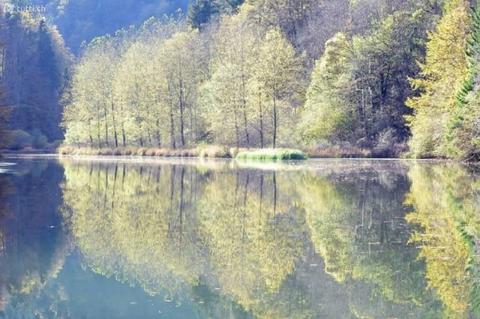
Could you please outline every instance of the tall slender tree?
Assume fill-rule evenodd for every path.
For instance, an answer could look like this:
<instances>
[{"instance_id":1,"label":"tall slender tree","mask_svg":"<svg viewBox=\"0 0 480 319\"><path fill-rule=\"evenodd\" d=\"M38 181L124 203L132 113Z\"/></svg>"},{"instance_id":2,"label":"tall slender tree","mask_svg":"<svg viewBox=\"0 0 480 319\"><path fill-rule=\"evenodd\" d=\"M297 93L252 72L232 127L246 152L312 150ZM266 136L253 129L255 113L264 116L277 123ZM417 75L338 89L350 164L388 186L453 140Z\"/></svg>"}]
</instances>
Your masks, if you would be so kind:
<instances>
[{"instance_id":1,"label":"tall slender tree","mask_svg":"<svg viewBox=\"0 0 480 319\"><path fill-rule=\"evenodd\" d=\"M447 156L446 145L446 130L451 114L455 107L457 94L468 72L468 62L465 52L471 27L470 3L466 0L447 0L444 5L444 13L435 30L431 35L427 45L426 60L421 66L421 75L412 81L412 86L421 93L417 96L412 98L406 104L414 110L414 115L408 118L412 134L410 142L410 147L413 154L418 157L439 156Z\"/></svg>"},{"instance_id":2,"label":"tall slender tree","mask_svg":"<svg viewBox=\"0 0 480 319\"><path fill-rule=\"evenodd\" d=\"M255 79L269 104L272 124L272 147L276 148L278 143L280 130L291 120L294 112L295 104L295 97L300 93L301 87L301 62L293 47L279 29L272 29L266 33L265 37L259 49L259 52L255 66Z\"/></svg>"}]
</instances>

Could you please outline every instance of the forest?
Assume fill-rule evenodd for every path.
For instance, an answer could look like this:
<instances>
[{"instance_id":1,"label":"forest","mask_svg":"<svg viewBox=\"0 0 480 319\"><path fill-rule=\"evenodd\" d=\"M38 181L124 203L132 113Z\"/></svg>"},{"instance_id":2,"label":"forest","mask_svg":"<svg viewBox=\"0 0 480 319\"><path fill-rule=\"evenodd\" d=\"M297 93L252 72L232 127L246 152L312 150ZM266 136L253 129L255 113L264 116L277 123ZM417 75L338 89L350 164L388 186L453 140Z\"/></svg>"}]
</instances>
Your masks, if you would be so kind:
<instances>
[{"instance_id":1,"label":"forest","mask_svg":"<svg viewBox=\"0 0 480 319\"><path fill-rule=\"evenodd\" d=\"M46 17L24 12L4 13L0 34L3 48L2 77L5 104L9 105L9 147L13 149L55 147L61 144L72 148L109 149L189 149L209 145L231 148L300 148L311 155L389 157L444 158L472 161L480 159L480 119L478 90L480 49L480 14L473 0L335 0L258 0L132 1L118 2L111 0L93 1L87 0L53 1L33 1L46 7Z\"/></svg>"}]
</instances>

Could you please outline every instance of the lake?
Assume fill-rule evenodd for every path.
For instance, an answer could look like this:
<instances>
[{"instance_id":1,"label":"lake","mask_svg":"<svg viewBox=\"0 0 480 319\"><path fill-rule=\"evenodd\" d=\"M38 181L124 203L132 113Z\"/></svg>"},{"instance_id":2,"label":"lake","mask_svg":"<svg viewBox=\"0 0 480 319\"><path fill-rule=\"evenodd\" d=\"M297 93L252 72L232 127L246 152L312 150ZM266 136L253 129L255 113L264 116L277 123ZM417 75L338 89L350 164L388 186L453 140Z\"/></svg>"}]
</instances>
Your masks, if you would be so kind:
<instances>
[{"instance_id":1,"label":"lake","mask_svg":"<svg viewBox=\"0 0 480 319\"><path fill-rule=\"evenodd\" d=\"M4 160L15 166L0 166L0 309L2 318L216 318L475 318L480 311L480 169L457 164L432 162L345 160L313 160L302 163L270 164L221 161L96 159L12 158Z\"/></svg>"}]
</instances>

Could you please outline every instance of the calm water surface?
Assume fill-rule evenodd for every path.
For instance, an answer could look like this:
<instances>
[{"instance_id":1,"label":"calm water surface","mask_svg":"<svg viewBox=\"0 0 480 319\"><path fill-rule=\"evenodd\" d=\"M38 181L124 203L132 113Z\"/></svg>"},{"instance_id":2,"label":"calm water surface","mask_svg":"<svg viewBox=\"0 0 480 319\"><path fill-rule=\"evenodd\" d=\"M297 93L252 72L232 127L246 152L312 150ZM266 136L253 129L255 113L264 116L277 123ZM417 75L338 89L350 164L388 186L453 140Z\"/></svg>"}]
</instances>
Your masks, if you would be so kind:
<instances>
[{"instance_id":1,"label":"calm water surface","mask_svg":"<svg viewBox=\"0 0 480 319\"><path fill-rule=\"evenodd\" d=\"M0 317L7 318L353 318L476 318L480 308L480 177L476 168L444 163L421 163L394 161L312 161L304 164L278 165L246 164L227 162L168 161L146 162L60 159L6 159L15 166L0 167Z\"/></svg>"}]
</instances>

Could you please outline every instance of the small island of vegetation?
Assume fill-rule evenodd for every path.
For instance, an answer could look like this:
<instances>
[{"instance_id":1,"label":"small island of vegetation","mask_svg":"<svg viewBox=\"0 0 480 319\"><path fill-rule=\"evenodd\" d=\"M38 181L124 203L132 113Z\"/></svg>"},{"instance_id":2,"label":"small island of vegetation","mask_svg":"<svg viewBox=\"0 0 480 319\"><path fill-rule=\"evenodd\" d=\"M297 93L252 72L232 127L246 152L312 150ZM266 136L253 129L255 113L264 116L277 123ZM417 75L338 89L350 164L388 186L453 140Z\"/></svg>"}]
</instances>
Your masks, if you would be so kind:
<instances>
[{"instance_id":1,"label":"small island of vegetation","mask_svg":"<svg viewBox=\"0 0 480 319\"><path fill-rule=\"evenodd\" d=\"M271 160L275 161L280 160L304 160L308 159L307 155L303 152L299 150L287 149L261 149L254 151L244 151L239 153L236 157L236 159L243 160Z\"/></svg>"}]
</instances>

